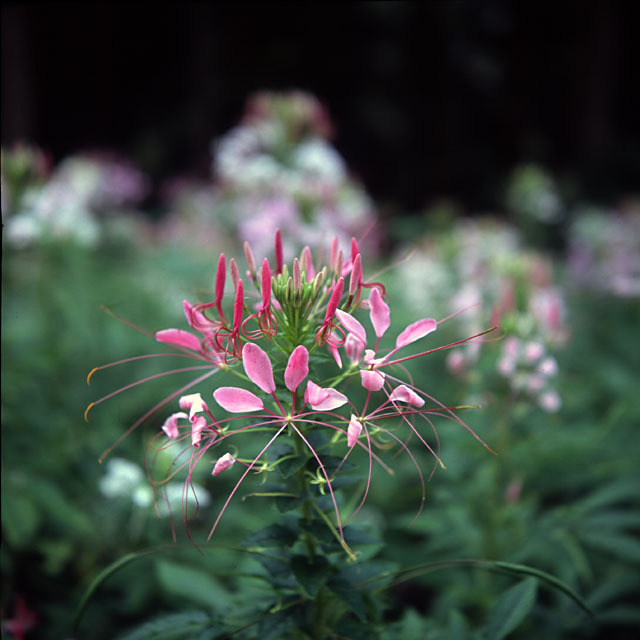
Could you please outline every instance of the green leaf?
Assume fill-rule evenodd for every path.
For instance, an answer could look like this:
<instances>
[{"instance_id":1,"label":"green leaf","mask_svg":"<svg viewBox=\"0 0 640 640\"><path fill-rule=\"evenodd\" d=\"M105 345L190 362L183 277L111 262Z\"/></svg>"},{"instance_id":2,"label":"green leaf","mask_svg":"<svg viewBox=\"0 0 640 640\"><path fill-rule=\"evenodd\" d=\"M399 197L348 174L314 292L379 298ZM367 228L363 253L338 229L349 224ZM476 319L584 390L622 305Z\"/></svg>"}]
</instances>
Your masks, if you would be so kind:
<instances>
[{"instance_id":1,"label":"green leaf","mask_svg":"<svg viewBox=\"0 0 640 640\"><path fill-rule=\"evenodd\" d=\"M630 535L602 530L600 531L579 532L579 537L583 543L593 549L597 549L617 557L627 562L640 563L640 541Z\"/></svg>"},{"instance_id":2,"label":"green leaf","mask_svg":"<svg viewBox=\"0 0 640 640\"><path fill-rule=\"evenodd\" d=\"M272 524L250 535L243 541L242 546L246 548L259 547L265 548L284 547L291 546L295 541L297 537L296 533L291 527L281 524Z\"/></svg>"},{"instance_id":3,"label":"green leaf","mask_svg":"<svg viewBox=\"0 0 640 640\"><path fill-rule=\"evenodd\" d=\"M157 549L147 550L128 554L120 558L107 567L102 571L98 575L92 582L82 598L74 616L73 629L76 630L81 620L87 605L94 594L104 581L114 573L131 562L137 559L158 551Z\"/></svg>"},{"instance_id":4,"label":"green leaf","mask_svg":"<svg viewBox=\"0 0 640 640\"><path fill-rule=\"evenodd\" d=\"M121 636L117 640L207 640L215 638L222 630L219 626L215 626L215 621L208 615L202 612L195 611L193 612L171 614L158 617Z\"/></svg>"},{"instance_id":5,"label":"green leaf","mask_svg":"<svg viewBox=\"0 0 640 640\"><path fill-rule=\"evenodd\" d=\"M530 576L536 578L540 581L548 586L560 591L571 598L577 604L588 614L592 616L592 611L582 597L581 597L568 585L556 577L548 573L528 566L506 562L496 561L492 562L488 561L479 561L478 564L486 566L488 568L513 575L524 576Z\"/></svg>"},{"instance_id":6,"label":"green leaf","mask_svg":"<svg viewBox=\"0 0 640 640\"><path fill-rule=\"evenodd\" d=\"M502 594L490 611L488 621L484 631L484 636L490 640L501 640L519 626L531 610L535 602L537 587L537 580L531 577L512 587Z\"/></svg>"},{"instance_id":7,"label":"green leaf","mask_svg":"<svg viewBox=\"0 0 640 640\"><path fill-rule=\"evenodd\" d=\"M278 640L286 636L284 635L291 629L294 624L294 618L289 610L281 610L274 613L269 613L260 623L257 637L263 640Z\"/></svg>"},{"instance_id":8,"label":"green leaf","mask_svg":"<svg viewBox=\"0 0 640 640\"><path fill-rule=\"evenodd\" d=\"M301 555L296 555L291 558L291 569L297 581L310 596L314 597L322 586L326 583L332 572L332 568L328 561L323 556L315 555L312 562L308 557Z\"/></svg>"},{"instance_id":9,"label":"green leaf","mask_svg":"<svg viewBox=\"0 0 640 640\"><path fill-rule=\"evenodd\" d=\"M621 481L606 486L588 496L582 500L577 502L572 505L572 511L583 514L593 511L601 507L623 502L638 502L638 489L639 483L638 478L632 478Z\"/></svg>"},{"instance_id":10,"label":"green leaf","mask_svg":"<svg viewBox=\"0 0 640 640\"><path fill-rule=\"evenodd\" d=\"M215 580L209 575L198 569L169 561L163 560L157 563L156 571L159 582L165 591L178 597L182 600L187 599L193 602L210 608L215 605L223 608L231 604L230 594Z\"/></svg>"}]
</instances>

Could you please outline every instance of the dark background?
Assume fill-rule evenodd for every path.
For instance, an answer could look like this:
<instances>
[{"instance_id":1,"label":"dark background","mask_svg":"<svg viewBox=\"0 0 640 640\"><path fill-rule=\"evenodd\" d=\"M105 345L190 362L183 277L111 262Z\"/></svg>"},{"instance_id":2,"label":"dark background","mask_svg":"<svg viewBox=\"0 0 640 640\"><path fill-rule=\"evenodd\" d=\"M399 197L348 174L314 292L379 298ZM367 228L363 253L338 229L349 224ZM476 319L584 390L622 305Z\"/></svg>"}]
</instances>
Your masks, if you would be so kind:
<instances>
[{"instance_id":1,"label":"dark background","mask_svg":"<svg viewBox=\"0 0 640 640\"><path fill-rule=\"evenodd\" d=\"M498 207L504 182L517 163L534 160L568 183L580 197L611 202L637 189L640 172L640 106L632 90L638 81L640 11L637 2L491 2L227 3L138 4L4 3L2 9L2 146L21 140L43 145L54 161L84 148L109 147L128 154L157 180L176 174L209 175L211 141L239 121L247 95L256 90L298 88L311 91L325 102L336 125L335 145L377 201L411 213L440 197L451 197L470 210Z\"/></svg>"}]
</instances>

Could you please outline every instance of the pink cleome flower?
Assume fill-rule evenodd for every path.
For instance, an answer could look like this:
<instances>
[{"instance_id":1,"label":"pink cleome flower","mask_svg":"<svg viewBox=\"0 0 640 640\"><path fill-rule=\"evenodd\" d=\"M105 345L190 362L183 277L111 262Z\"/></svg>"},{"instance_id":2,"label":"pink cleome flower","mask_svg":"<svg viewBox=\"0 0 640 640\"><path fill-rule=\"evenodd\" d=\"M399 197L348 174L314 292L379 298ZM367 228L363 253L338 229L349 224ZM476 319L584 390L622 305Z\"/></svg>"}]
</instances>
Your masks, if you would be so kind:
<instances>
[{"instance_id":1,"label":"pink cleome flower","mask_svg":"<svg viewBox=\"0 0 640 640\"><path fill-rule=\"evenodd\" d=\"M438 322L430 317L417 320L399 333L391 350L383 349L382 340L391 325L391 314L383 284L364 281L361 254L356 240L351 241L351 258L345 261L336 241L332 244L328 266L314 265L310 250L306 247L290 271L284 263L281 235L276 232L275 247L276 265L273 271L265 257L259 270L249 246L245 244L246 278L256 290L259 301L255 306L245 292L243 280L233 259L229 268L234 289L231 322L225 315L226 257L219 257L213 302L195 305L184 302L185 317L192 331L173 328L156 332L155 339L176 349L174 354L149 354L137 358L172 356L198 361L197 365L170 370L130 384L92 403L86 410L149 379L180 372L203 371L201 375L161 401L139 419L122 437L177 398L180 411L169 413L157 437L165 448L190 439L169 477L186 470L185 491L191 490L193 469L219 447L228 448L224 454L210 457L213 477L240 465L244 469L218 514L208 537L212 536L224 512L250 471L267 474L279 464L268 457L269 448L283 434L298 440L318 466L318 482L331 496L337 529L344 544L343 519L332 486L335 475L355 449L364 451L368 459L367 482L360 502L349 519L362 508L369 491L374 463L389 473L393 470L372 450L379 436L392 441L414 462L422 489L421 511L425 496L425 481L417 456L407 443L413 435L436 460L432 473L441 462L439 442L432 417L437 414L461 425L488 447L454 411L408 381L396 377L395 371L401 363L478 338L486 331L462 340L414 354L399 353L437 330ZM336 470L330 472L323 461L324 451L314 447L310 434L319 428L333 432L332 442L345 441L344 456ZM214 385L211 408L201 393L189 392L212 376L229 372L250 385ZM243 457L233 444L242 434L268 434L258 455ZM365 328L355 315L359 308L367 308L376 341L370 342ZM421 426L425 425L435 436L435 445L431 447ZM132 358L93 369L90 375L101 369L137 359ZM407 437L397 433L400 427L407 427ZM370 289L367 301L362 299L363 289Z\"/></svg>"}]
</instances>

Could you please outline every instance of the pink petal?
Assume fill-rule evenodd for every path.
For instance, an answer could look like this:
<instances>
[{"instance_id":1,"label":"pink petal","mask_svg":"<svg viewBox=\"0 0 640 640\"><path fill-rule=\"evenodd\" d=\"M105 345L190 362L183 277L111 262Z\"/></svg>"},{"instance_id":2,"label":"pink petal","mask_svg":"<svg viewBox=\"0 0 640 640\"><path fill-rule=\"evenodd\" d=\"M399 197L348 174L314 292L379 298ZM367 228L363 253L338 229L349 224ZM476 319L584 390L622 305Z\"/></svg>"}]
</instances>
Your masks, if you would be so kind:
<instances>
[{"instance_id":1,"label":"pink petal","mask_svg":"<svg viewBox=\"0 0 640 640\"><path fill-rule=\"evenodd\" d=\"M217 461L212 472L212 476L215 476L231 467L235 463L235 459L231 455L230 453L226 453L220 458Z\"/></svg>"},{"instance_id":2,"label":"pink petal","mask_svg":"<svg viewBox=\"0 0 640 640\"><path fill-rule=\"evenodd\" d=\"M205 418L199 415L192 424L191 438L193 446L198 446L201 440L201 434L207 423Z\"/></svg>"},{"instance_id":3,"label":"pink petal","mask_svg":"<svg viewBox=\"0 0 640 640\"><path fill-rule=\"evenodd\" d=\"M263 401L248 390L234 387L220 387L214 391L213 396L220 406L226 410L233 413L241 413L257 411L264 409Z\"/></svg>"},{"instance_id":4,"label":"pink petal","mask_svg":"<svg viewBox=\"0 0 640 640\"><path fill-rule=\"evenodd\" d=\"M243 365L246 373L250 380L256 384L261 390L267 393L273 393L276 387L274 381L272 367L269 357L259 346L253 343L246 343L243 349L242 354Z\"/></svg>"},{"instance_id":5,"label":"pink petal","mask_svg":"<svg viewBox=\"0 0 640 640\"><path fill-rule=\"evenodd\" d=\"M210 320L186 300L183 300L183 306L185 315L190 326L197 331L204 332L211 331L217 324Z\"/></svg>"},{"instance_id":6,"label":"pink petal","mask_svg":"<svg viewBox=\"0 0 640 640\"><path fill-rule=\"evenodd\" d=\"M155 339L160 342L171 344L175 346L186 348L196 351L200 351L201 345L199 339L188 331L177 329L167 329L156 332Z\"/></svg>"},{"instance_id":7,"label":"pink petal","mask_svg":"<svg viewBox=\"0 0 640 640\"><path fill-rule=\"evenodd\" d=\"M360 322L348 313L338 309L336 310L336 314L339 320L348 332L352 334L361 341L363 345L366 345L366 331Z\"/></svg>"},{"instance_id":8,"label":"pink petal","mask_svg":"<svg viewBox=\"0 0 640 640\"><path fill-rule=\"evenodd\" d=\"M183 396L179 399L179 407L189 411L189 419L193 422L195 414L209 409L203 400L200 393L196 393Z\"/></svg>"},{"instance_id":9,"label":"pink petal","mask_svg":"<svg viewBox=\"0 0 640 640\"><path fill-rule=\"evenodd\" d=\"M390 400L396 402L404 402L416 407L420 407L424 405L425 401L419 395L409 388L404 385L400 385L392 391L389 397Z\"/></svg>"},{"instance_id":10,"label":"pink petal","mask_svg":"<svg viewBox=\"0 0 640 640\"><path fill-rule=\"evenodd\" d=\"M325 411L329 411L340 407L348 402L348 398L341 393L332 388L323 388L308 380L307 388L305 394L305 399L311 406L314 410Z\"/></svg>"},{"instance_id":11,"label":"pink petal","mask_svg":"<svg viewBox=\"0 0 640 640\"><path fill-rule=\"evenodd\" d=\"M411 324L397 337L396 344L396 350L413 342L418 340L436 330L437 326L437 322L434 319L429 318L425 319L422 319Z\"/></svg>"},{"instance_id":12,"label":"pink petal","mask_svg":"<svg viewBox=\"0 0 640 640\"><path fill-rule=\"evenodd\" d=\"M329 342L329 347L332 354L336 363L341 370L342 368L342 360L340 355L339 350L336 346L330 343Z\"/></svg>"},{"instance_id":13,"label":"pink petal","mask_svg":"<svg viewBox=\"0 0 640 640\"><path fill-rule=\"evenodd\" d=\"M291 354L284 374L285 384L290 391L294 392L300 384L309 373L309 356L307 348L300 344Z\"/></svg>"},{"instance_id":14,"label":"pink petal","mask_svg":"<svg viewBox=\"0 0 640 640\"><path fill-rule=\"evenodd\" d=\"M370 311L370 318L376 334L378 338L382 337L390 325L390 311L389 307L384 301L377 287L374 286L369 297Z\"/></svg>"},{"instance_id":15,"label":"pink petal","mask_svg":"<svg viewBox=\"0 0 640 640\"><path fill-rule=\"evenodd\" d=\"M171 415L167 418L162 426L162 429L170 439L174 439L178 437L179 433L177 422L180 419L188 419L188 415L183 412L178 412Z\"/></svg>"},{"instance_id":16,"label":"pink petal","mask_svg":"<svg viewBox=\"0 0 640 640\"><path fill-rule=\"evenodd\" d=\"M360 370L361 381L364 388L370 391L378 391L383 388L385 381L385 374L376 370Z\"/></svg>"},{"instance_id":17,"label":"pink petal","mask_svg":"<svg viewBox=\"0 0 640 640\"><path fill-rule=\"evenodd\" d=\"M344 344L345 353L352 363L356 363L360 358L364 349L364 345L356 336L351 333L349 333L346 338Z\"/></svg>"},{"instance_id":18,"label":"pink petal","mask_svg":"<svg viewBox=\"0 0 640 640\"><path fill-rule=\"evenodd\" d=\"M362 425L360 421L352 414L351 417L347 432L347 443L350 448L354 446L357 440L361 433L362 429Z\"/></svg>"}]
</instances>

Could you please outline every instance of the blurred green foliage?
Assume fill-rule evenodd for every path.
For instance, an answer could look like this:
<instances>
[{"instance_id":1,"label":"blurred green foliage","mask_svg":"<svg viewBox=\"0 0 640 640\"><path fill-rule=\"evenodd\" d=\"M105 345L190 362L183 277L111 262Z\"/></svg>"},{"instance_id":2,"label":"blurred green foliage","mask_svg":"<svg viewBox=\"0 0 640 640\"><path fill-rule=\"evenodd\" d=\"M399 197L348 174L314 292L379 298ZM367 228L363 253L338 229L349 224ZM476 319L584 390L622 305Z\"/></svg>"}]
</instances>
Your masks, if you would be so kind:
<instances>
[{"instance_id":1,"label":"blurred green foliage","mask_svg":"<svg viewBox=\"0 0 640 640\"><path fill-rule=\"evenodd\" d=\"M234 500L213 543L201 547L203 555L187 540L180 512L173 518L177 543L173 545L171 522L123 497L107 499L98 485L106 470L97 460L143 412L189 379L160 379L124 393L92 409L87 424L82 415L88 403L128 383L164 370L153 358L98 371L88 388L84 379L94 366L139 354L163 352L162 346L101 310L102 305L148 331L174 326L184 328L181 299L206 300L212 287L217 256L176 247L138 247L122 243L91 252L70 244L52 244L22 251L6 250L3 259L2 356L2 619L14 619L17 595L38 618L27 638L71 638L74 615L92 581L114 561L128 559L96 586L79 622L77 638L217 638L243 627L233 638L293 637L283 612L261 621L248 618L251 603L266 601L269 570L240 548L242 541L282 518L266 499ZM356 523L376 530L386 544L361 548L388 570L380 630L381 638L632 638L640 620L635 597L640 589L640 446L637 434L640 412L637 396L639 302L576 291L570 301L571 341L558 356L563 409L552 415L534 407L517 413L497 392L485 407L464 412L465 421L499 454L493 457L457 423L443 420L437 423L446 470L439 470L429 484L425 509L414 519L421 501L416 470L405 454L392 458L395 476L375 468L371 494ZM447 403L465 402L467 390L445 370L445 353L436 353L411 370L417 385ZM521 563L557 577L584 598L595 614L590 618L569 596L530 576L506 575L476 561ZM196 544L204 540L221 502L235 480L224 477L200 480L213 492L212 506L203 508L190 526ZM166 414L162 412L129 436L113 453L142 466L146 448ZM402 327L417 318L394 294L402 284L388 281L394 327ZM438 332L438 345L459 338L453 325ZM335 630L345 638L366 637L354 626ZM427 476L433 460L418 458ZM313 575L299 577L313 590ZM208 395L212 384L197 389Z\"/></svg>"}]
</instances>

